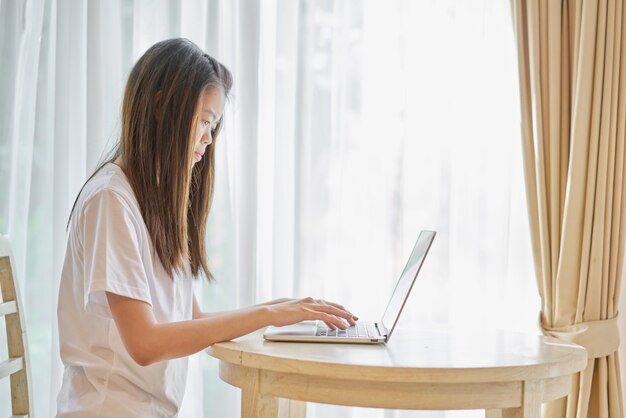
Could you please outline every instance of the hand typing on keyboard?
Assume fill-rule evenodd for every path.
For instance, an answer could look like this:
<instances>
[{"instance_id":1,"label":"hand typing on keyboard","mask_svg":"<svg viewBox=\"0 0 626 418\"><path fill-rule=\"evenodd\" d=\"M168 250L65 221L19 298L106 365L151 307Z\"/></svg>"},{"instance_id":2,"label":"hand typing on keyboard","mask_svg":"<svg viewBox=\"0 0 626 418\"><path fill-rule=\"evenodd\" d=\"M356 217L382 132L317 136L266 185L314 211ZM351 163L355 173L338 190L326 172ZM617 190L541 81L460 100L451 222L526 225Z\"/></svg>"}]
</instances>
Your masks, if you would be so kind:
<instances>
[{"instance_id":1,"label":"hand typing on keyboard","mask_svg":"<svg viewBox=\"0 0 626 418\"><path fill-rule=\"evenodd\" d=\"M299 299L280 299L261 305L267 309L270 316L271 325L278 326L284 326L293 324L307 320L322 320L330 330L343 330L339 332L344 332L348 326L354 326L358 318L339 304L319 299L309 298Z\"/></svg>"},{"instance_id":2,"label":"hand typing on keyboard","mask_svg":"<svg viewBox=\"0 0 626 418\"><path fill-rule=\"evenodd\" d=\"M347 337L358 338L356 337L365 338L378 337L379 333L374 329L372 323L357 323L351 326L346 328L345 330L331 329L327 327L322 323L318 323L317 336L338 337Z\"/></svg>"}]
</instances>

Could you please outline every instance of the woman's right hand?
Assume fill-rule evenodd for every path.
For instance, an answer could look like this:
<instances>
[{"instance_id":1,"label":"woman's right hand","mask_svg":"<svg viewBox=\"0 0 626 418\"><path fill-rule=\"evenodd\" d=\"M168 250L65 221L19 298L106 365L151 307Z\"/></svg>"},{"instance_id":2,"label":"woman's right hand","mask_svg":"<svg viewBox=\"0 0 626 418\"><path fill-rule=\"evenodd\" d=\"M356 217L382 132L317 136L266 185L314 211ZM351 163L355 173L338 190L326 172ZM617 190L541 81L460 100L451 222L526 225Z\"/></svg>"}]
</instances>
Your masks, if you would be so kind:
<instances>
[{"instance_id":1,"label":"woman's right hand","mask_svg":"<svg viewBox=\"0 0 626 418\"><path fill-rule=\"evenodd\" d=\"M271 325L278 326L284 326L294 324L306 320L323 320L330 329L347 329L346 322L353 326L358 318L348 311L341 305L320 299L315 299L308 297L301 299L289 299L265 306L270 312Z\"/></svg>"}]
</instances>

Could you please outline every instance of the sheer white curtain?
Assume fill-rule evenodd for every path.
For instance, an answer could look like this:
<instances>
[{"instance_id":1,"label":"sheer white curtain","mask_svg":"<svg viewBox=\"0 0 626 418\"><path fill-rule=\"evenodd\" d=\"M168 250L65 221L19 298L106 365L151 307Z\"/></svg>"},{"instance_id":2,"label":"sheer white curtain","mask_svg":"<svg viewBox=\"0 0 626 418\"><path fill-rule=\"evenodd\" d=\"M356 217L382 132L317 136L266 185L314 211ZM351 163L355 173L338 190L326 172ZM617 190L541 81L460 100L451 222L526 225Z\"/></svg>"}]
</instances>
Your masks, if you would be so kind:
<instances>
[{"instance_id":1,"label":"sheer white curtain","mask_svg":"<svg viewBox=\"0 0 626 418\"><path fill-rule=\"evenodd\" d=\"M0 233L8 233L13 240L25 302L33 369L36 417L53 415L61 373L56 336L56 292L65 245L65 224L76 193L103 154L116 142L123 85L133 62L153 43L169 37L186 36L231 68L236 81L226 113L226 128L218 144L216 193L207 238L216 284L197 283L197 292L206 311L234 308L276 297L314 295L342 302L362 317L377 318L421 227L436 229L439 234L400 326L441 327L486 327L535 332L538 301L531 261L522 178L515 46L508 3L499 1L375 1L205 0L173 1L123 0L76 2L59 0L21 1L0 1ZM239 392L218 380L216 362L202 354L192 357L189 382L182 417L239 415ZM310 405L310 417L391 417L432 416L436 413L402 412ZM8 415L7 402L0 398L0 415ZM483 416L480 411L446 414Z\"/></svg>"}]
</instances>

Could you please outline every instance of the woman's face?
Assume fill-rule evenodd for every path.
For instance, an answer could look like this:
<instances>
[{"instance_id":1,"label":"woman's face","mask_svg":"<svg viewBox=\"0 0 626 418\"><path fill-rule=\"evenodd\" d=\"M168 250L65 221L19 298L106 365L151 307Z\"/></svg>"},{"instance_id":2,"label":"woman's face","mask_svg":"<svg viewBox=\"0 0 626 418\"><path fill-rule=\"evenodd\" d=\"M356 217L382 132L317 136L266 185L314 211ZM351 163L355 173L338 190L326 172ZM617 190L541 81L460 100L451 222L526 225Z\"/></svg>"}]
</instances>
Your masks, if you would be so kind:
<instances>
[{"instance_id":1,"label":"woman's face","mask_svg":"<svg viewBox=\"0 0 626 418\"><path fill-rule=\"evenodd\" d=\"M221 119L223 114L225 99L224 91L222 87L213 87L207 89L201 97L196 116L197 123L194 152L194 163L199 162L203 157L206 147L212 143L214 134L216 127Z\"/></svg>"}]
</instances>

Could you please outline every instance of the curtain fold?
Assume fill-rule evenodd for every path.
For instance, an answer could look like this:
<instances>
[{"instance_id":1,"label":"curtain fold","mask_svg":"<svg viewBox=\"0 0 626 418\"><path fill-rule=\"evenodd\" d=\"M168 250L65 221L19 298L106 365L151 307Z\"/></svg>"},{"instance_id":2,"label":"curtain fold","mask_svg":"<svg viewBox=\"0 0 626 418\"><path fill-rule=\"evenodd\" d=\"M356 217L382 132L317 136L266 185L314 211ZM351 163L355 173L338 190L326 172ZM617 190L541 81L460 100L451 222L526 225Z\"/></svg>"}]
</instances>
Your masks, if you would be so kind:
<instances>
[{"instance_id":1,"label":"curtain fold","mask_svg":"<svg viewBox=\"0 0 626 418\"><path fill-rule=\"evenodd\" d=\"M528 207L538 288L541 298L541 326L544 333L565 340L576 342L588 348L589 366L575 379L568 402L558 401L545 406L544 417L621 418L624 413L620 380L618 314L620 280L623 274L625 205L624 156L626 86L625 69L626 51L625 8L620 0L567 1L512 0L518 47L524 162Z\"/></svg>"}]
</instances>

